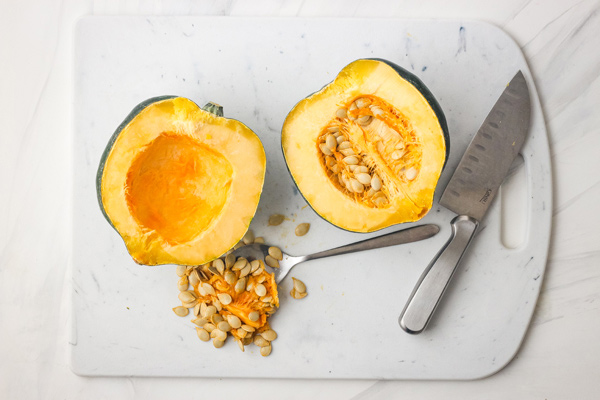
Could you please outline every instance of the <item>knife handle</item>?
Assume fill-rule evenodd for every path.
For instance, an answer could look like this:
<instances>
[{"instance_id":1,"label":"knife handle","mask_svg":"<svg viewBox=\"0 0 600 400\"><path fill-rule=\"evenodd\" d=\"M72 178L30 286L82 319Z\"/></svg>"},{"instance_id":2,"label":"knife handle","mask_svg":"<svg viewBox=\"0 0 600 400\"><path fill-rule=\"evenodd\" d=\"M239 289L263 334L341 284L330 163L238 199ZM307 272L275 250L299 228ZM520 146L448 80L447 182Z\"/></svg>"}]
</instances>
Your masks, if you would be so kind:
<instances>
[{"instance_id":1,"label":"knife handle","mask_svg":"<svg viewBox=\"0 0 600 400\"><path fill-rule=\"evenodd\" d=\"M402 329L411 334L419 334L425 329L442 297L467 248L471 242L478 226L478 221L465 215L460 215L451 220L452 234L449 240L435 257L422 274L399 318L399 323Z\"/></svg>"}]
</instances>

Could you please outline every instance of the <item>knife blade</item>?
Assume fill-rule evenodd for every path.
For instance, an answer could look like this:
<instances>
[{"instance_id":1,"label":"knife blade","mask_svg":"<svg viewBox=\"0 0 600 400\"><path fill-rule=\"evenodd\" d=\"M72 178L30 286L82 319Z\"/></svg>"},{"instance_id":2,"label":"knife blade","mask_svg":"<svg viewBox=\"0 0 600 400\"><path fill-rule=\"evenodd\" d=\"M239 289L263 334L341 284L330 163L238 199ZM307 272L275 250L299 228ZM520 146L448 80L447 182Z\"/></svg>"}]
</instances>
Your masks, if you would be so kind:
<instances>
[{"instance_id":1,"label":"knife blade","mask_svg":"<svg viewBox=\"0 0 600 400\"><path fill-rule=\"evenodd\" d=\"M424 271L409 298L399 318L399 325L408 333L417 334L423 331L429 322L464 254L473 239L479 225L494 199L515 158L519 153L529 130L530 116L530 95L524 75L519 71L513 78L500 96L469 145L444 191L440 200L441 205L458 214L451 222L452 230L451 237Z\"/></svg>"}]
</instances>

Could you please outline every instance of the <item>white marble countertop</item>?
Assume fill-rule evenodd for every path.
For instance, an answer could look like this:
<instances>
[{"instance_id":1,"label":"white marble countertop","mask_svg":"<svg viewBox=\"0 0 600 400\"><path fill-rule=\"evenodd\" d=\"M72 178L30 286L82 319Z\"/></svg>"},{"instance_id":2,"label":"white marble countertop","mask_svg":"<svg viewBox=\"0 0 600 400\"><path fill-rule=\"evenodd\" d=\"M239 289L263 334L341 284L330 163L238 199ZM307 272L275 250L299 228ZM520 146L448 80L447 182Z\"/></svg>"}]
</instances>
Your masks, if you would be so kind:
<instances>
[{"instance_id":1,"label":"white marble countertop","mask_svg":"<svg viewBox=\"0 0 600 400\"><path fill-rule=\"evenodd\" d=\"M600 381L597 377L600 366L600 270L600 235L595 227L600 226L600 158L595 154L600 145L600 53L597 46L600 35L600 1L546 1L508 0L496 5L474 0L414 2L406 1L279 1L116 1L34 0L26 2L3 2L0 7L0 113L3 129L0 138L0 333L0 399L59 398L69 399L172 398L183 395L258 398L386 399L390 398L447 399L600 399ZM82 378L70 372L68 354L70 285L67 279L70 242L70 198L69 194L72 106L72 43L74 23L80 15L193 15L448 18L478 19L500 26L520 44L529 63L542 104L550 141L554 179L554 219L547 271L533 321L518 355L507 367L489 378L469 382L260 380L157 378Z\"/></svg>"}]
</instances>

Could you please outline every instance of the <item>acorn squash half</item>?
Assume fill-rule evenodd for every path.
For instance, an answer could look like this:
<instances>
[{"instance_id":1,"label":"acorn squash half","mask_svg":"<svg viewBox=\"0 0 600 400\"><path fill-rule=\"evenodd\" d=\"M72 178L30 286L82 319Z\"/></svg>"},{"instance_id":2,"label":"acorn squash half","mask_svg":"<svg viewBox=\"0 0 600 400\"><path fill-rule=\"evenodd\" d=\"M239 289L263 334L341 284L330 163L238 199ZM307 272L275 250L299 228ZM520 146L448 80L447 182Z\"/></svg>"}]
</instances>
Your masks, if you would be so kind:
<instances>
[{"instance_id":1,"label":"acorn squash half","mask_svg":"<svg viewBox=\"0 0 600 400\"><path fill-rule=\"evenodd\" d=\"M200 265L221 256L243 237L255 213L263 187L266 164L265 152L259 138L245 125L235 120L224 118L221 106L210 103L202 109L187 98L165 96L150 99L138 105L118 128L110 140L102 156L96 179L98 200L106 218L122 237L131 256L137 263L149 265L166 264Z\"/></svg>"},{"instance_id":2,"label":"acorn squash half","mask_svg":"<svg viewBox=\"0 0 600 400\"><path fill-rule=\"evenodd\" d=\"M287 116L282 129L282 148L288 168L299 190L314 210L327 221L343 229L358 232L371 232L396 224L419 220L431 209L435 189L449 152L449 134L444 114L432 94L417 77L388 61L376 59L361 59L347 65L329 85L299 102Z\"/></svg>"}]
</instances>

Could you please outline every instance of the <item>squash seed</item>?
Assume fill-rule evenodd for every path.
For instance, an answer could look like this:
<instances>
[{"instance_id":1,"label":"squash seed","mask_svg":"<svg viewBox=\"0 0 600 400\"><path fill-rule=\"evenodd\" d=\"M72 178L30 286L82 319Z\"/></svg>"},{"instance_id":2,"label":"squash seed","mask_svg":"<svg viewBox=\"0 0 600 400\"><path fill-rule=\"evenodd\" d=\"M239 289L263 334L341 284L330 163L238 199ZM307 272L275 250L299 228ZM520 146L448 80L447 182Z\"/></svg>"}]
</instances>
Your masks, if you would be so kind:
<instances>
[{"instance_id":1,"label":"squash seed","mask_svg":"<svg viewBox=\"0 0 600 400\"><path fill-rule=\"evenodd\" d=\"M218 314L213 314L210 318L210 322L212 323L216 326L225 319L221 316L221 315L217 313Z\"/></svg>"},{"instance_id":2,"label":"squash seed","mask_svg":"<svg viewBox=\"0 0 600 400\"><path fill-rule=\"evenodd\" d=\"M219 273L217 269L212 265L208 267L208 271L212 274L215 275L219 275Z\"/></svg>"},{"instance_id":3,"label":"squash seed","mask_svg":"<svg viewBox=\"0 0 600 400\"><path fill-rule=\"evenodd\" d=\"M382 108L378 106L374 105L373 104L370 108L370 109L374 116L379 116L384 114L384 112Z\"/></svg>"},{"instance_id":4,"label":"squash seed","mask_svg":"<svg viewBox=\"0 0 600 400\"><path fill-rule=\"evenodd\" d=\"M215 291L213 287L210 283L204 282L202 283L202 287L206 292L207 294L211 295L215 295Z\"/></svg>"},{"instance_id":5,"label":"squash seed","mask_svg":"<svg viewBox=\"0 0 600 400\"><path fill-rule=\"evenodd\" d=\"M200 313L199 315L204 318L207 318L206 313L207 307L208 307L207 303L203 302L200 305Z\"/></svg>"},{"instance_id":6,"label":"squash seed","mask_svg":"<svg viewBox=\"0 0 600 400\"><path fill-rule=\"evenodd\" d=\"M242 278L246 276L250 273L252 267L251 266L251 265L247 263L245 267L240 271L240 278Z\"/></svg>"},{"instance_id":7,"label":"squash seed","mask_svg":"<svg viewBox=\"0 0 600 400\"><path fill-rule=\"evenodd\" d=\"M258 284L254 289L255 293L260 297L265 296L267 292L267 291L266 287L262 284Z\"/></svg>"},{"instance_id":8,"label":"squash seed","mask_svg":"<svg viewBox=\"0 0 600 400\"><path fill-rule=\"evenodd\" d=\"M261 336L255 336L254 339L253 343L257 346L259 347L263 347L269 345L269 341L268 341Z\"/></svg>"},{"instance_id":9,"label":"squash seed","mask_svg":"<svg viewBox=\"0 0 600 400\"><path fill-rule=\"evenodd\" d=\"M183 302L184 303L188 303L193 301L196 300L196 296L193 292L189 291L181 291L178 296L179 300Z\"/></svg>"},{"instance_id":10,"label":"squash seed","mask_svg":"<svg viewBox=\"0 0 600 400\"><path fill-rule=\"evenodd\" d=\"M187 268L185 265L178 265L176 268L176 274L180 277L184 276Z\"/></svg>"},{"instance_id":11,"label":"squash seed","mask_svg":"<svg viewBox=\"0 0 600 400\"><path fill-rule=\"evenodd\" d=\"M340 150L340 151L343 155L347 157L352 156L356 154L352 148L346 148L348 149Z\"/></svg>"},{"instance_id":12,"label":"squash seed","mask_svg":"<svg viewBox=\"0 0 600 400\"><path fill-rule=\"evenodd\" d=\"M298 292L294 289L293 288L290 292L290 295L295 299L301 299L307 296L307 292L303 293Z\"/></svg>"},{"instance_id":13,"label":"squash seed","mask_svg":"<svg viewBox=\"0 0 600 400\"><path fill-rule=\"evenodd\" d=\"M220 301L219 300L215 300L213 301L213 305L217 310L217 312L220 312L222 309L222 305Z\"/></svg>"},{"instance_id":14,"label":"squash seed","mask_svg":"<svg viewBox=\"0 0 600 400\"><path fill-rule=\"evenodd\" d=\"M239 347L242 352L246 351L245 350L244 344L243 344L242 340L237 340L238 347Z\"/></svg>"},{"instance_id":15,"label":"squash seed","mask_svg":"<svg viewBox=\"0 0 600 400\"><path fill-rule=\"evenodd\" d=\"M250 335L248 336L247 336L242 339L242 343L246 346L252 344L253 339L252 338Z\"/></svg>"},{"instance_id":16,"label":"squash seed","mask_svg":"<svg viewBox=\"0 0 600 400\"><path fill-rule=\"evenodd\" d=\"M371 179L372 179L371 176L367 173L358 173L358 175L355 171L355 176L358 182L359 182L364 185L370 185Z\"/></svg>"},{"instance_id":17,"label":"squash seed","mask_svg":"<svg viewBox=\"0 0 600 400\"><path fill-rule=\"evenodd\" d=\"M260 261L258 260L254 260L250 262L251 268L251 273L255 272L260 266Z\"/></svg>"},{"instance_id":18,"label":"squash seed","mask_svg":"<svg viewBox=\"0 0 600 400\"><path fill-rule=\"evenodd\" d=\"M220 293L216 296L218 297L220 302L225 306L229 304L231 304L231 295L230 295L227 293Z\"/></svg>"},{"instance_id":19,"label":"squash seed","mask_svg":"<svg viewBox=\"0 0 600 400\"><path fill-rule=\"evenodd\" d=\"M277 334L274 330L270 329L267 330L261 333L261 336L265 339L270 342L276 339L277 338Z\"/></svg>"},{"instance_id":20,"label":"squash seed","mask_svg":"<svg viewBox=\"0 0 600 400\"><path fill-rule=\"evenodd\" d=\"M339 134L336 139L337 145L338 143L338 147L339 149L339 144L340 144L347 140L346 139L344 135Z\"/></svg>"},{"instance_id":21,"label":"squash seed","mask_svg":"<svg viewBox=\"0 0 600 400\"><path fill-rule=\"evenodd\" d=\"M279 263L275 258L270 255L267 255L265 258L265 263L269 266L273 268L280 268Z\"/></svg>"},{"instance_id":22,"label":"squash seed","mask_svg":"<svg viewBox=\"0 0 600 400\"><path fill-rule=\"evenodd\" d=\"M247 332L251 333L255 332L255 328L249 325L245 324L244 323L241 327L241 329L245 330Z\"/></svg>"},{"instance_id":23,"label":"squash seed","mask_svg":"<svg viewBox=\"0 0 600 400\"><path fill-rule=\"evenodd\" d=\"M295 232L296 236L303 236L307 234L310 228L310 224L308 223L301 223L296 227Z\"/></svg>"},{"instance_id":24,"label":"squash seed","mask_svg":"<svg viewBox=\"0 0 600 400\"><path fill-rule=\"evenodd\" d=\"M331 126L327 128L327 131L336 134L334 133L339 132L339 126Z\"/></svg>"},{"instance_id":25,"label":"squash seed","mask_svg":"<svg viewBox=\"0 0 600 400\"><path fill-rule=\"evenodd\" d=\"M306 287L304 283L300 280L293 277L292 276L293 283L293 287L297 292L302 293L306 292Z\"/></svg>"},{"instance_id":26,"label":"squash seed","mask_svg":"<svg viewBox=\"0 0 600 400\"><path fill-rule=\"evenodd\" d=\"M264 267L262 266L257 269L257 270L252 273L252 276L256 276L260 275L264 271Z\"/></svg>"},{"instance_id":27,"label":"squash seed","mask_svg":"<svg viewBox=\"0 0 600 400\"><path fill-rule=\"evenodd\" d=\"M215 329L210 333L210 337L224 341L227 340L227 332L224 332L218 328L216 329Z\"/></svg>"},{"instance_id":28,"label":"squash seed","mask_svg":"<svg viewBox=\"0 0 600 400\"><path fill-rule=\"evenodd\" d=\"M254 241L254 243L264 244L265 242L264 238L262 237L256 237Z\"/></svg>"},{"instance_id":29,"label":"squash seed","mask_svg":"<svg viewBox=\"0 0 600 400\"><path fill-rule=\"evenodd\" d=\"M204 329L198 327L196 328L197 334L197 335L199 338L201 340L205 342L209 341L210 337L210 336L209 332Z\"/></svg>"},{"instance_id":30,"label":"squash seed","mask_svg":"<svg viewBox=\"0 0 600 400\"><path fill-rule=\"evenodd\" d=\"M184 317L188 315L189 313L189 309L182 306L177 306L172 309L177 316Z\"/></svg>"},{"instance_id":31,"label":"squash seed","mask_svg":"<svg viewBox=\"0 0 600 400\"><path fill-rule=\"evenodd\" d=\"M209 322L205 324L204 323L203 327L206 331L210 333L217 328L216 327L214 324L213 324Z\"/></svg>"},{"instance_id":32,"label":"squash seed","mask_svg":"<svg viewBox=\"0 0 600 400\"><path fill-rule=\"evenodd\" d=\"M236 260L235 256L232 254L228 254L225 258L225 262L226 268L231 268L234 264Z\"/></svg>"},{"instance_id":33,"label":"squash seed","mask_svg":"<svg viewBox=\"0 0 600 400\"><path fill-rule=\"evenodd\" d=\"M269 343L269 345L261 347L260 350L260 355L266 357L270 355L272 350L272 347Z\"/></svg>"},{"instance_id":34,"label":"squash seed","mask_svg":"<svg viewBox=\"0 0 600 400\"><path fill-rule=\"evenodd\" d=\"M243 269L246 265L247 264L247 260L244 258L240 257L235 263L231 269L235 271Z\"/></svg>"},{"instance_id":35,"label":"squash seed","mask_svg":"<svg viewBox=\"0 0 600 400\"><path fill-rule=\"evenodd\" d=\"M231 329L231 328L230 324L226 321L223 320L217 324L217 328L221 331L225 332L229 332Z\"/></svg>"},{"instance_id":36,"label":"squash seed","mask_svg":"<svg viewBox=\"0 0 600 400\"><path fill-rule=\"evenodd\" d=\"M253 283L252 282L248 282L246 286L246 291L250 291L248 292L252 291L253 287Z\"/></svg>"},{"instance_id":37,"label":"squash seed","mask_svg":"<svg viewBox=\"0 0 600 400\"><path fill-rule=\"evenodd\" d=\"M246 285L246 278L240 278L236 283L234 288L235 292L239 294L243 292L244 292Z\"/></svg>"},{"instance_id":38,"label":"squash seed","mask_svg":"<svg viewBox=\"0 0 600 400\"><path fill-rule=\"evenodd\" d=\"M365 173L368 174L369 172L369 168L363 165L360 165L356 167L354 171L355 174Z\"/></svg>"},{"instance_id":39,"label":"squash seed","mask_svg":"<svg viewBox=\"0 0 600 400\"><path fill-rule=\"evenodd\" d=\"M348 149L352 147L351 143L348 141L344 141L338 146L338 150L343 150Z\"/></svg>"},{"instance_id":40,"label":"squash seed","mask_svg":"<svg viewBox=\"0 0 600 400\"><path fill-rule=\"evenodd\" d=\"M259 312L255 311L253 311L248 314L248 319L253 322L255 322L259 320L260 316Z\"/></svg>"},{"instance_id":41,"label":"squash seed","mask_svg":"<svg viewBox=\"0 0 600 400\"><path fill-rule=\"evenodd\" d=\"M262 275L263 276L259 276L257 280L257 284L258 282L259 284L265 282L266 278L266 276Z\"/></svg>"},{"instance_id":42,"label":"squash seed","mask_svg":"<svg viewBox=\"0 0 600 400\"><path fill-rule=\"evenodd\" d=\"M227 316L227 321L232 328L237 329L241 327L241 320L236 316L232 314L231 314Z\"/></svg>"},{"instance_id":43,"label":"squash seed","mask_svg":"<svg viewBox=\"0 0 600 400\"><path fill-rule=\"evenodd\" d=\"M187 291L189 287L189 280L187 276L185 275L184 275L179 279L178 283L178 287L179 291Z\"/></svg>"},{"instance_id":44,"label":"squash seed","mask_svg":"<svg viewBox=\"0 0 600 400\"><path fill-rule=\"evenodd\" d=\"M182 302L182 305L187 308L193 308L198 304L198 300L197 299L191 302Z\"/></svg>"},{"instance_id":45,"label":"squash seed","mask_svg":"<svg viewBox=\"0 0 600 400\"><path fill-rule=\"evenodd\" d=\"M331 151L335 151L337 144L336 138L333 135L329 134L326 137L326 142L325 142L327 146Z\"/></svg>"},{"instance_id":46,"label":"squash seed","mask_svg":"<svg viewBox=\"0 0 600 400\"><path fill-rule=\"evenodd\" d=\"M359 108L364 108L368 106L371 102L370 98L362 97L355 100L356 106Z\"/></svg>"},{"instance_id":47,"label":"squash seed","mask_svg":"<svg viewBox=\"0 0 600 400\"><path fill-rule=\"evenodd\" d=\"M319 147L322 153L328 156L329 156L333 154L329 147L328 148L326 144L320 144Z\"/></svg>"},{"instance_id":48,"label":"squash seed","mask_svg":"<svg viewBox=\"0 0 600 400\"><path fill-rule=\"evenodd\" d=\"M210 332L210 336L219 340L225 341L227 337L227 333L217 328Z\"/></svg>"},{"instance_id":49,"label":"squash seed","mask_svg":"<svg viewBox=\"0 0 600 400\"><path fill-rule=\"evenodd\" d=\"M360 117L355 121L360 125L365 126L370 124L372 119L372 116L368 115L364 115Z\"/></svg>"},{"instance_id":50,"label":"squash seed","mask_svg":"<svg viewBox=\"0 0 600 400\"><path fill-rule=\"evenodd\" d=\"M217 312L217 311L216 307L211 305L206 308L205 315L203 315L203 317L208 318Z\"/></svg>"},{"instance_id":51,"label":"squash seed","mask_svg":"<svg viewBox=\"0 0 600 400\"><path fill-rule=\"evenodd\" d=\"M243 243L246 245L252 244L254 241L255 237L253 231L249 230L248 230L242 239Z\"/></svg>"},{"instance_id":52,"label":"squash seed","mask_svg":"<svg viewBox=\"0 0 600 400\"><path fill-rule=\"evenodd\" d=\"M200 311L201 305L200 303L196 305L193 310L193 314L196 316L199 316L200 315ZM202 304L204 304L203 302Z\"/></svg>"},{"instance_id":53,"label":"squash seed","mask_svg":"<svg viewBox=\"0 0 600 400\"><path fill-rule=\"evenodd\" d=\"M371 187L374 189L372 190L378 191L381 189L382 185L381 181L378 175L374 174L371 180Z\"/></svg>"},{"instance_id":54,"label":"squash seed","mask_svg":"<svg viewBox=\"0 0 600 400\"><path fill-rule=\"evenodd\" d=\"M273 297L271 296L267 296L262 299L262 302L266 303L270 303L273 299Z\"/></svg>"},{"instance_id":55,"label":"squash seed","mask_svg":"<svg viewBox=\"0 0 600 400\"><path fill-rule=\"evenodd\" d=\"M219 348L223 347L225 341L219 340L216 338L213 339L213 344L215 348Z\"/></svg>"},{"instance_id":56,"label":"squash seed","mask_svg":"<svg viewBox=\"0 0 600 400\"><path fill-rule=\"evenodd\" d=\"M230 285L233 285L236 281L237 278L235 274L231 271L227 271L224 276L225 281Z\"/></svg>"},{"instance_id":57,"label":"squash seed","mask_svg":"<svg viewBox=\"0 0 600 400\"><path fill-rule=\"evenodd\" d=\"M391 157L393 160L399 160L404 155L404 151L402 150L394 150L396 151L392 152Z\"/></svg>"},{"instance_id":58,"label":"squash seed","mask_svg":"<svg viewBox=\"0 0 600 400\"><path fill-rule=\"evenodd\" d=\"M201 279L198 270L194 270L190 275L189 278L189 282L192 286L196 286L200 283Z\"/></svg>"},{"instance_id":59,"label":"squash seed","mask_svg":"<svg viewBox=\"0 0 600 400\"><path fill-rule=\"evenodd\" d=\"M269 255L277 260L281 260L283 259L283 255L281 250L277 247L271 246L273 247L269 247L268 251Z\"/></svg>"},{"instance_id":60,"label":"squash seed","mask_svg":"<svg viewBox=\"0 0 600 400\"><path fill-rule=\"evenodd\" d=\"M245 244L241 241L237 243L236 243L233 248L235 250L236 250L244 246Z\"/></svg>"},{"instance_id":61,"label":"squash seed","mask_svg":"<svg viewBox=\"0 0 600 400\"><path fill-rule=\"evenodd\" d=\"M197 318L192 320L191 321L191 322L201 327L201 326L205 325L208 321L207 319L203 318Z\"/></svg>"},{"instance_id":62,"label":"squash seed","mask_svg":"<svg viewBox=\"0 0 600 400\"><path fill-rule=\"evenodd\" d=\"M352 190L357 193L362 193L364 190L364 185L359 182L359 181L355 179L351 179Z\"/></svg>"},{"instance_id":63,"label":"squash seed","mask_svg":"<svg viewBox=\"0 0 600 400\"><path fill-rule=\"evenodd\" d=\"M348 165L354 165L358 164L358 158L355 156L349 156L347 157L346 157L342 160Z\"/></svg>"},{"instance_id":64,"label":"squash seed","mask_svg":"<svg viewBox=\"0 0 600 400\"><path fill-rule=\"evenodd\" d=\"M220 275L223 275L225 268L225 264L222 259L218 258L219 259L215 259L212 264L215 269L217 270Z\"/></svg>"},{"instance_id":65,"label":"squash seed","mask_svg":"<svg viewBox=\"0 0 600 400\"><path fill-rule=\"evenodd\" d=\"M238 328L236 331L237 335L241 338L244 338L250 333L245 330L241 328Z\"/></svg>"},{"instance_id":66,"label":"squash seed","mask_svg":"<svg viewBox=\"0 0 600 400\"><path fill-rule=\"evenodd\" d=\"M339 108L336 112L336 116L341 119L343 119L347 117L347 109L345 108Z\"/></svg>"},{"instance_id":67,"label":"squash seed","mask_svg":"<svg viewBox=\"0 0 600 400\"><path fill-rule=\"evenodd\" d=\"M414 180L416 177L418 173L417 169L413 167L410 167L405 173L405 175L408 180Z\"/></svg>"},{"instance_id":68,"label":"squash seed","mask_svg":"<svg viewBox=\"0 0 600 400\"><path fill-rule=\"evenodd\" d=\"M274 214L269 217L268 224L270 226L277 226L281 224L284 220L284 215L278 214Z\"/></svg>"}]
</instances>

